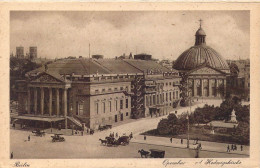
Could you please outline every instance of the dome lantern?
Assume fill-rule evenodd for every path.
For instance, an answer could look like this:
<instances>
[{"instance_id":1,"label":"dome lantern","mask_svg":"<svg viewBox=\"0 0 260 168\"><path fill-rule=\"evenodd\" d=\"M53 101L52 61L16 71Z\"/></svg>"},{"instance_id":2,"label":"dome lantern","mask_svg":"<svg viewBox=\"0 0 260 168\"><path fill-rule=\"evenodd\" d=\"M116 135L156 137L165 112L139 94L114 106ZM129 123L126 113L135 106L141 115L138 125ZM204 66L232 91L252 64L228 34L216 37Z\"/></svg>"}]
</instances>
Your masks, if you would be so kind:
<instances>
[{"instance_id":1,"label":"dome lantern","mask_svg":"<svg viewBox=\"0 0 260 168\"><path fill-rule=\"evenodd\" d=\"M195 35L195 45L206 45L206 40L205 42L206 34L202 28L201 27L202 20L200 18L199 22L200 20L200 27L197 31Z\"/></svg>"}]
</instances>

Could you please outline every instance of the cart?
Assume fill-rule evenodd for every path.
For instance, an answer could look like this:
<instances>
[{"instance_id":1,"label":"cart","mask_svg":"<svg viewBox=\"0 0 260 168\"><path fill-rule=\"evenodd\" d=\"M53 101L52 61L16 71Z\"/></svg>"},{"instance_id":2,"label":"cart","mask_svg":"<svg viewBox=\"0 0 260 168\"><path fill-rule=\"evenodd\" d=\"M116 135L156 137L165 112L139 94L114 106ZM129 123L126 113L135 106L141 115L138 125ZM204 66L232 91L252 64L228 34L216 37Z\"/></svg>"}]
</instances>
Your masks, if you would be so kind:
<instances>
[{"instance_id":1,"label":"cart","mask_svg":"<svg viewBox=\"0 0 260 168\"><path fill-rule=\"evenodd\" d=\"M165 154L165 151L156 149L150 149L150 153L151 151L150 156L150 157L155 158L164 158Z\"/></svg>"}]
</instances>

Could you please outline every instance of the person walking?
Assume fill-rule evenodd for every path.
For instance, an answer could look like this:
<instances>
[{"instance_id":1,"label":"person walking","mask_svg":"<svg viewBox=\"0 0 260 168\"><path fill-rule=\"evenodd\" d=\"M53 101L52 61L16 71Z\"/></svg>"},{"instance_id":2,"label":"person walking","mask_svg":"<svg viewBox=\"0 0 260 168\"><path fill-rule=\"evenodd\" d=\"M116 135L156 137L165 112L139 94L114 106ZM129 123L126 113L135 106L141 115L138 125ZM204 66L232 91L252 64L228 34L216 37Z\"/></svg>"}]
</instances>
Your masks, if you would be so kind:
<instances>
[{"instance_id":1,"label":"person walking","mask_svg":"<svg viewBox=\"0 0 260 168\"><path fill-rule=\"evenodd\" d=\"M235 143L234 146L234 150L237 150L237 147Z\"/></svg>"},{"instance_id":2,"label":"person walking","mask_svg":"<svg viewBox=\"0 0 260 168\"><path fill-rule=\"evenodd\" d=\"M243 145L240 146L241 150L242 152L243 150Z\"/></svg>"},{"instance_id":3,"label":"person walking","mask_svg":"<svg viewBox=\"0 0 260 168\"><path fill-rule=\"evenodd\" d=\"M28 137L28 141L30 141L30 134Z\"/></svg>"},{"instance_id":4,"label":"person walking","mask_svg":"<svg viewBox=\"0 0 260 168\"><path fill-rule=\"evenodd\" d=\"M228 144L227 148L227 152L230 152L230 146Z\"/></svg>"},{"instance_id":5,"label":"person walking","mask_svg":"<svg viewBox=\"0 0 260 168\"><path fill-rule=\"evenodd\" d=\"M171 136L170 141L172 144L172 138Z\"/></svg>"},{"instance_id":6,"label":"person walking","mask_svg":"<svg viewBox=\"0 0 260 168\"><path fill-rule=\"evenodd\" d=\"M234 149L234 145L232 143L231 148L232 152Z\"/></svg>"},{"instance_id":7,"label":"person walking","mask_svg":"<svg viewBox=\"0 0 260 168\"><path fill-rule=\"evenodd\" d=\"M181 139L181 144L183 144L183 139Z\"/></svg>"},{"instance_id":8,"label":"person walking","mask_svg":"<svg viewBox=\"0 0 260 168\"><path fill-rule=\"evenodd\" d=\"M10 158L13 159L13 152L11 152L11 154Z\"/></svg>"},{"instance_id":9,"label":"person walking","mask_svg":"<svg viewBox=\"0 0 260 168\"><path fill-rule=\"evenodd\" d=\"M118 133L116 133L116 139L118 137Z\"/></svg>"}]
</instances>

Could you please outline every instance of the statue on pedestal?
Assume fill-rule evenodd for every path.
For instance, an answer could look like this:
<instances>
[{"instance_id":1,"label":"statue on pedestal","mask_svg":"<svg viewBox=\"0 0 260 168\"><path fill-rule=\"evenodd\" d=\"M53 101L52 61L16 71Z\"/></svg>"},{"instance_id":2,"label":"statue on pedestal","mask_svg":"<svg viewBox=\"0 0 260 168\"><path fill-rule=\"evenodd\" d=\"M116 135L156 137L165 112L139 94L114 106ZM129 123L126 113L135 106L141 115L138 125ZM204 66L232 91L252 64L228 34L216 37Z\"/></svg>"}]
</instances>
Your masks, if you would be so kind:
<instances>
[{"instance_id":1,"label":"statue on pedestal","mask_svg":"<svg viewBox=\"0 0 260 168\"><path fill-rule=\"evenodd\" d=\"M230 121L229 122L233 123L237 123L236 115L234 109L233 110L230 116Z\"/></svg>"}]
</instances>

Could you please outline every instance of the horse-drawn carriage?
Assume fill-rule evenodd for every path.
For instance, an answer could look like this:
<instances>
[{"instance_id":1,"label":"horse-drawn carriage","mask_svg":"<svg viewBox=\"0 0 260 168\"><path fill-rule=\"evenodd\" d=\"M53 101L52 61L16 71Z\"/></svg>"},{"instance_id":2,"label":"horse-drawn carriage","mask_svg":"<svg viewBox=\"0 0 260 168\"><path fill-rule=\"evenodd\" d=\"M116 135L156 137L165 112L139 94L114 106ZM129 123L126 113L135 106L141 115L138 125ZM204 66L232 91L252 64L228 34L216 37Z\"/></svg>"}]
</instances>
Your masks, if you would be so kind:
<instances>
[{"instance_id":1,"label":"horse-drawn carriage","mask_svg":"<svg viewBox=\"0 0 260 168\"><path fill-rule=\"evenodd\" d=\"M64 139L66 138L59 136L64 134L53 134L55 135L50 137L52 137L52 142L62 142L66 140Z\"/></svg>"},{"instance_id":2,"label":"horse-drawn carriage","mask_svg":"<svg viewBox=\"0 0 260 168\"><path fill-rule=\"evenodd\" d=\"M101 131L108 129L111 129L112 127L112 125L102 125L104 126L99 125L98 130Z\"/></svg>"},{"instance_id":3,"label":"horse-drawn carriage","mask_svg":"<svg viewBox=\"0 0 260 168\"><path fill-rule=\"evenodd\" d=\"M36 136L41 136L39 137L45 136L45 132L40 130L41 129L37 129L31 132Z\"/></svg>"},{"instance_id":4,"label":"horse-drawn carriage","mask_svg":"<svg viewBox=\"0 0 260 168\"><path fill-rule=\"evenodd\" d=\"M150 149L150 153L149 151L146 151L142 149L137 151L139 152L137 153L141 153L140 154L143 159L143 155L146 159L147 157L156 158L164 158L165 154L165 151L156 149Z\"/></svg>"},{"instance_id":5,"label":"horse-drawn carriage","mask_svg":"<svg viewBox=\"0 0 260 168\"><path fill-rule=\"evenodd\" d=\"M105 140L99 139L101 141L101 145L102 144L109 146L113 146L124 145L128 145L130 141L130 140L129 136L124 136L120 137L117 139L113 137L109 136L110 137L106 137Z\"/></svg>"}]
</instances>

